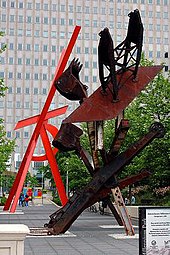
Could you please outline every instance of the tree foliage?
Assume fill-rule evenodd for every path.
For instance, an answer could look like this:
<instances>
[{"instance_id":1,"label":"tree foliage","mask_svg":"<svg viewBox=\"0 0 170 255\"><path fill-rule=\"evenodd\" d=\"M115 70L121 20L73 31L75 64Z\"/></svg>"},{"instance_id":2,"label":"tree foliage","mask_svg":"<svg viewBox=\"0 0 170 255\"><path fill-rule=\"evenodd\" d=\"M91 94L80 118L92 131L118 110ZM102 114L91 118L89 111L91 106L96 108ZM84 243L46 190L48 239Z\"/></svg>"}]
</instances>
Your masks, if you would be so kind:
<instances>
[{"instance_id":1,"label":"tree foliage","mask_svg":"<svg viewBox=\"0 0 170 255\"><path fill-rule=\"evenodd\" d=\"M5 171L8 165L8 162L12 152L13 152L14 148L14 141L7 139L5 129L3 123L3 119L0 119L0 174ZM4 97L5 96L5 92L7 89L7 87L4 82L4 79L0 77L0 97ZM6 49L6 45L0 49L0 53L1 53ZM3 34L4 33L0 32L0 36L3 36Z\"/></svg>"}]
</instances>

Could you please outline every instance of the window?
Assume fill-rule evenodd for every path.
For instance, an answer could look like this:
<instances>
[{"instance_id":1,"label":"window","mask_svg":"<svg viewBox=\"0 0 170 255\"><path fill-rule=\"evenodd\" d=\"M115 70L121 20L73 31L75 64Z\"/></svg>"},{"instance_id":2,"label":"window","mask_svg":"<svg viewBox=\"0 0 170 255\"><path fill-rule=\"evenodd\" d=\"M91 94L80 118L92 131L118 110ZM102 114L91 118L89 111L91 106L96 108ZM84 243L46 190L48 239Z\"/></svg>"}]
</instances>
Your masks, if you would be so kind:
<instances>
[{"instance_id":1,"label":"window","mask_svg":"<svg viewBox=\"0 0 170 255\"><path fill-rule=\"evenodd\" d=\"M44 24L48 24L48 17L44 17Z\"/></svg>"},{"instance_id":2,"label":"window","mask_svg":"<svg viewBox=\"0 0 170 255\"><path fill-rule=\"evenodd\" d=\"M97 48L93 48L93 54L97 54Z\"/></svg>"},{"instance_id":3,"label":"window","mask_svg":"<svg viewBox=\"0 0 170 255\"><path fill-rule=\"evenodd\" d=\"M22 65L22 58L18 58L18 65Z\"/></svg>"},{"instance_id":4,"label":"window","mask_svg":"<svg viewBox=\"0 0 170 255\"><path fill-rule=\"evenodd\" d=\"M17 79L21 79L21 73L17 73Z\"/></svg>"},{"instance_id":5,"label":"window","mask_svg":"<svg viewBox=\"0 0 170 255\"><path fill-rule=\"evenodd\" d=\"M33 102L33 109L38 109L38 102Z\"/></svg>"},{"instance_id":6,"label":"window","mask_svg":"<svg viewBox=\"0 0 170 255\"><path fill-rule=\"evenodd\" d=\"M72 26L73 24L73 19L69 19L69 25Z\"/></svg>"},{"instance_id":7,"label":"window","mask_svg":"<svg viewBox=\"0 0 170 255\"><path fill-rule=\"evenodd\" d=\"M47 39L48 35L48 31L43 31L43 37L46 37Z\"/></svg>"},{"instance_id":8,"label":"window","mask_svg":"<svg viewBox=\"0 0 170 255\"><path fill-rule=\"evenodd\" d=\"M11 4L11 8L15 8L15 2L12 1Z\"/></svg>"},{"instance_id":9,"label":"window","mask_svg":"<svg viewBox=\"0 0 170 255\"><path fill-rule=\"evenodd\" d=\"M164 25L163 27L163 31L166 32L168 32L168 25Z\"/></svg>"},{"instance_id":10,"label":"window","mask_svg":"<svg viewBox=\"0 0 170 255\"><path fill-rule=\"evenodd\" d=\"M152 0L148 0L148 3L151 4L152 4Z\"/></svg>"},{"instance_id":11,"label":"window","mask_svg":"<svg viewBox=\"0 0 170 255\"><path fill-rule=\"evenodd\" d=\"M151 32L153 29L153 24L149 24L148 27L148 28Z\"/></svg>"},{"instance_id":12,"label":"window","mask_svg":"<svg viewBox=\"0 0 170 255\"><path fill-rule=\"evenodd\" d=\"M25 79L28 80L30 80L30 73L26 73L25 75Z\"/></svg>"},{"instance_id":13,"label":"window","mask_svg":"<svg viewBox=\"0 0 170 255\"><path fill-rule=\"evenodd\" d=\"M2 7L5 8L6 6L6 1L2 1Z\"/></svg>"},{"instance_id":14,"label":"window","mask_svg":"<svg viewBox=\"0 0 170 255\"><path fill-rule=\"evenodd\" d=\"M18 17L18 21L19 23L23 23L23 16L19 15Z\"/></svg>"},{"instance_id":15,"label":"window","mask_svg":"<svg viewBox=\"0 0 170 255\"><path fill-rule=\"evenodd\" d=\"M87 61L85 61L85 68L89 68L89 62Z\"/></svg>"},{"instance_id":16,"label":"window","mask_svg":"<svg viewBox=\"0 0 170 255\"><path fill-rule=\"evenodd\" d=\"M47 59L43 59L43 66L47 66Z\"/></svg>"},{"instance_id":17,"label":"window","mask_svg":"<svg viewBox=\"0 0 170 255\"><path fill-rule=\"evenodd\" d=\"M14 62L14 61L13 57L9 57L9 64L13 64Z\"/></svg>"},{"instance_id":18,"label":"window","mask_svg":"<svg viewBox=\"0 0 170 255\"><path fill-rule=\"evenodd\" d=\"M21 87L17 87L16 89L16 93L19 94L21 94Z\"/></svg>"},{"instance_id":19,"label":"window","mask_svg":"<svg viewBox=\"0 0 170 255\"><path fill-rule=\"evenodd\" d=\"M149 58L153 58L153 51L149 51Z\"/></svg>"},{"instance_id":20,"label":"window","mask_svg":"<svg viewBox=\"0 0 170 255\"><path fill-rule=\"evenodd\" d=\"M101 14L104 15L105 15L105 11L106 9L105 8L101 8Z\"/></svg>"},{"instance_id":21,"label":"window","mask_svg":"<svg viewBox=\"0 0 170 255\"><path fill-rule=\"evenodd\" d=\"M55 60L53 58L51 64L53 66L55 66Z\"/></svg>"},{"instance_id":22,"label":"window","mask_svg":"<svg viewBox=\"0 0 170 255\"><path fill-rule=\"evenodd\" d=\"M26 58L26 65L30 65L31 63L31 62L30 58Z\"/></svg>"},{"instance_id":23,"label":"window","mask_svg":"<svg viewBox=\"0 0 170 255\"><path fill-rule=\"evenodd\" d=\"M56 4L52 4L52 10L55 11L57 10L57 5Z\"/></svg>"},{"instance_id":24,"label":"window","mask_svg":"<svg viewBox=\"0 0 170 255\"><path fill-rule=\"evenodd\" d=\"M60 38L65 38L65 32L61 31L60 34Z\"/></svg>"},{"instance_id":25,"label":"window","mask_svg":"<svg viewBox=\"0 0 170 255\"><path fill-rule=\"evenodd\" d=\"M14 47L13 43L10 43L9 45L9 49L12 50L14 49Z\"/></svg>"},{"instance_id":26,"label":"window","mask_svg":"<svg viewBox=\"0 0 170 255\"><path fill-rule=\"evenodd\" d=\"M29 138L29 132L25 131L24 132L24 138Z\"/></svg>"},{"instance_id":27,"label":"window","mask_svg":"<svg viewBox=\"0 0 170 255\"><path fill-rule=\"evenodd\" d=\"M114 13L114 12L113 8L110 8L110 15L113 15Z\"/></svg>"},{"instance_id":28,"label":"window","mask_svg":"<svg viewBox=\"0 0 170 255\"><path fill-rule=\"evenodd\" d=\"M4 14L2 14L2 22L6 22L6 15Z\"/></svg>"},{"instance_id":29,"label":"window","mask_svg":"<svg viewBox=\"0 0 170 255\"><path fill-rule=\"evenodd\" d=\"M89 48L85 47L85 54L88 54L89 52Z\"/></svg>"},{"instance_id":30,"label":"window","mask_svg":"<svg viewBox=\"0 0 170 255\"><path fill-rule=\"evenodd\" d=\"M11 72L9 72L8 78L11 79L13 78L13 73Z\"/></svg>"},{"instance_id":31,"label":"window","mask_svg":"<svg viewBox=\"0 0 170 255\"><path fill-rule=\"evenodd\" d=\"M97 20L93 20L93 27L97 27Z\"/></svg>"},{"instance_id":32,"label":"window","mask_svg":"<svg viewBox=\"0 0 170 255\"><path fill-rule=\"evenodd\" d=\"M151 18L153 17L153 12L151 11L148 12L148 17Z\"/></svg>"},{"instance_id":33,"label":"window","mask_svg":"<svg viewBox=\"0 0 170 255\"><path fill-rule=\"evenodd\" d=\"M0 101L0 108L4 108L4 102L2 101Z\"/></svg>"},{"instance_id":34,"label":"window","mask_svg":"<svg viewBox=\"0 0 170 255\"><path fill-rule=\"evenodd\" d=\"M89 13L89 7L87 6L85 6L85 13Z\"/></svg>"},{"instance_id":35,"label":"window","mask_svg":"<svg viewBox=\"0 0 170 255\"><path fill-rule=\"evenodd\" d=\"M85 76L85 82L88 82L89 81L89 77L87 76Z\"/></svg>"},{"instance_id":36,"label":"window","mask_svg":"<svg viewBox=\"0 0 170 255\"><path fill-rule=\"evenodd\" d=\"M52 23L51 21L52 25L56 25L56 18L52 18Z\"/></svg>"},{"instance_id":37,"label":"window","mask_svg":"<svg viewBox=\"0 0 170 255\"><path fill-rule=\"evenodd\" d=\"M39 59L35 59L35 60L34 62L37 67L39 64Z\"/></svg>"},{"instance_id":38,"label":"window","mask_svg":"<svg viewBox=\"0 0 170 255\"><path fill-rule=\"evenodd\" d=\"M32 3L28 2L27 5L27 9L32 9Z\"/></svg>"},{"instance_id":39,"label":"window","mask_svg":"<svg viewBox=\"0 0 170 255\"><path fill-rule=\"evenodd\" d=\"M12 87L8 87L8 94L12 94Z\"/></svg>"},{"instance_id":40,"label":"window","mask_svg":"<svg viewBox=\"0 0 170 255\"><path fill-rule=\"evenodd\" d=\"M25 89L25 94L29 94L29 88L27 86Z\"/></svg>"},{"instance_id":41,"label":"window","mask_svg":"<svg viewBox=\"0 0 170 255\"><path fill-rule=\"evenodd\" d=\"M148 40L149 44L153 44L153 37L149 37Z\"/></svg>"},{"instance_id":42,"label":"window","mask_svg":"<svg viewBox=\"0 0 170 255\"><path fill-rule=\"evenodd\" d=\"M51 33L51 37L54 38L56 38L56 31L52 31Z\"/></svg>"},{"instance_id":43,"label":"window","mask_svg":"<svg viewBox=\"0 0 170 255\"><path fill-rule=\"evenodd\" d=\"M48 4L44 4L44 10L47 11L48 11Z\"/></svg>"},{"instance_id":44,"label":"window","mask_svg":"<svg viewBox=\"0 0 170 255\"><path fill-rule=\"evenodd\" d=\"M65 12L65 5L61 5L61 9L60 7L61 12Z\"/></svg>"},{"instance_id":45,"label":"window","mask_svg":"<svg viewBox=\"0 0 170 255\"><path fill-rule=\"evenodd\" d=\"M43 80L47 80L47 74L43 74Z\"/></svg>"},{"instance_id":46,"label":"window","mask_svg":"<svg viewBox=\"0 0 170 255\"><path fill-rule=\"evenodd\" d=\"M39 44L35 44L34 47L34 51L39 51Z\"/></svg>"},{"instance_id":47,"label":"window","mask_svg":"<svg viewBox=\"0 0 170 255\"><path fill-rule=\"evenodd\" d=\"M46 95L47 93L47 89L45 88L42 89L42 94Z\"/></svg>"},{"instance_id":48,"label":"window","mask_svg":"<svg viewBox=\"0 0 170 255\"><path fill-rule=\"evenodd\" d=\"M93 13L96 14L98 13L98 11L97 7L93 7Z\"/></svg>"},{"instance_id":49,"label":"window","mask_svg":"<svg viewBox=\"0 0 170 255\"><path fill-rule=\"evenodd\" d=\"M15 15L10 15L10 22L14 22L15 21L14 16Z\"/></svg>"},{"instance_id":50,"label":"window","mask_svg":"<svg viewBox=\"0 0 170 255\"><path fill-rule=\"evenodd\" d=\"M121 13L121 9L117 9L117 15L119 16L123 15Z\"/></svg>"},{"instance_id":51,"label":"window","mask_svg":"<svg viewBox=\"0 0 170 255\"><path fill-rule=\"evenodd\" d=\"M22 36L23 34L23 30L22 29L18 29L18 36Z\"/></svg>"},{"instance_id":52,"label":"window","mask_svg":"<svg viewBox=\"0 0 170 255\"><path fill-rule=\"evenodd\" d=\"M156 38L156 43L159 44L161 44L161 38L159 37Z\"/></svg>"},{"instance_id":53,"label":"window","mask_svg":"<svg viewBox=\"0 0 170 255\"><path fill-rule=\"evenodd\" d=\"M95 76L93 76L93 82L97 82L97 77Z\"/></svg>"},{"instance_id":54,"label":"window","mask_svg":"<svg viewBox=\"0 0 170 255\"><path fill-rule=\"evenodd\" d=\"M168 5L168 0L164 0L164 5Z\"/></svg>"},{"instance_id":55,"label":"window","mask_svg":"<svg viewBox=\"0 0 170 255\"><path fill-rule=\"evenodd\" d=\"M61 18L61 22L60 23L61 25L65 25L65 19L63 18Z\"/></svg>"},{"instance_id":56,"label":"window","mask_svg":"<svg viewBox=\"0 0 170 255\"><path fill-rule=\"evenodd\" d=\"M89 20L85 20L85 25L87 28L90 24L90 21Z\"/></svg>"},{"instance_id":57,"label":"window","mask_svg":"<svg viewBox=\"0 0 170 255\"><path fill-rule=\"evenodd\" d=\"M26 36L31 36L31 30L28 30L27 28L26 32Z\"/></svg>"},{"instance_id":58,"label":"window","mask_svg":"<svg viewBox=\"0 0 170 255\"><path fill-rule=\"evenodd\" d=\"M40 17L36 16L35 19L35 21L36 23L40 23Z\"/></svg>"},{"instance_id":59,"label":"window","mask_svg":"<svg viewBox=\"0 0 170 255\"><path fill-rule=\"evenodd\" d=\"M16 101L16 108L21 108L21 102L20 101Z\"/></svg>"},{"instance_id":60,"label":"window","mask_svg":"<svg viewBox=\"0 0 170 255\"><path fill-rule=\"evenodd\" d=\"M7 138L11 138L12 136L11 131L7 131Z\"/></svg>"},{"instance_id":61,"label":"window","mask_svg":"<svg viewBox=\"0 0 170 255\"><path fill-rule=\"evenodd\" d=\"M85 39L87 39L88 41L89 37L89 33L85 33Z\"/></svg>"},{"instance_id":62,"label":"window","mask_svg":"<svg viewBox=\"0 0 170 255\"><path fill-rule=\"evenodd\" d=\"M160 31L160 24L157 24L156 27L156 31Z\"/></svg>"},{"instance_id":63,"label":"window","mask_svg":"<svg viewBox=\"0 0 170 255\"><path fill-rule=\"evenodd\" d=\"M97 62L93 62L93 68L97 68Z\"/></svg>"},{"instance_id":64,"label":"window","mask_svg":"<svg viewBox=\"0 0 170 255\"><path fill-rule=\"evenodd\" d=\"M81 48L79 47L76 48L76 53L80 54L81 52Z\"/></svg>"},{"instance_id":65,"label":"window","mask_svg":"<svg viewBox=\"0 0 170 255\"><path fill-rule=\"evenodd\" d=\"M26 44L26 50L29 51L31 50L31 44Z\"/></svg>"},{"instance_id":66,"label":"window","mask_svg":"<svg viewBox=\"0 0 170 255\"><path fill-rule=\"evenodd\" d=\"M73 5L69 5L69 12L72 13L73 13Z\"/></svg>"},{"instance_id":67,"label":"window","mask_svg":"<svg viewBox=\"0 0 170 255\"><path fill-rule=\"evenodd\" d=\"M40 3L36 3L36 10L40 10Z\"/></svg>"},{"instance_id":68,"label":"window","mask_svg":"<svg viewBox=\"0 0 170 255\"><path fill-rule=\"evenodd\" d=\"M46 52L47 52L48 45L47 47L47 45L43 45L43 51Z\"/></svg>"},{"instance_id":69,"label":"window","mask_svg":"<svg viewBox=\"0 0 170 255\"><path fill-rule=\"evenodd\" d=\"M120 29L121 29L121 22L118 22L117 24L117 28Z\"/></svg>"},{"instance_id":70,"label":"window","mask_svg":"<svg viewBox=\"0 0 170 255\"><path fill-rule=\"evenodd\" d=\"M23 2L20 2L19 4L19 8L22 9L23 7Z\"/></svg>"},{"instance_id":71,"label":"window","mask_svg":"<svg viewBox=\"0 0 170 255\"><path fill-rule=\"evenodd\" d=\"M80 13L81 13L81 6L77 6L77 12Z\"/></svg>"},{"instance_id":72,"label":"window","mask_svg":"<svg viewBox=\"0 0 170 255\"><path fill-rule=\"evenodd\" d=\"M18 131L16 131L16 138L20 138L20 132Z\"/></svg>"},{"instance_id":73,"label":"window","mask_svg":"<svg viewBox=\"0 0 170 255\"><path fill-rule=\"evenodd\" d=\"M0 72L0 78L4 78L4 72Z\"/></svg>"},{"instance_id":74,"label":"window","mask_svg":"<svg viewBox=\"0 0 170 255\"><path fill-rule=\"evenodd\" d=\"M156 12L156 18L161 18L161 13L160 12Z\"/></svg>"},{"instance_id":75,"label":"window","mask_svg":"<svg viewBox=\"0 0 170 255\"><path fill-rule=\"evenodd\" d=\"M31 16L28 16L27 19L27 23L31 23Z\"/></svg>"},{"instance_id":76,"label":"window","mask_svg":"<svg viewBox=\"0 0 170 255\"><path fill-rule=\"evenodd\" d=\"M39 79L39 77L38 73L35 73L34 75L34 79L37 80Z\"/></svg>"},{"instance_id":77,"label":"window","mask_svg":"<svg viewBox=\"0 0 170 255\"><path fill-rule=\"evenodd\" d=\"M52 52L56 52L56 46L54 45L53 44L51 50L52 48Z\"/></svg>"},{"instance_id":78,"label":"window","mask_svg":"<svg viewBox=\"0 0 170 255\"><path fill-rule=\"evenodd\" d=\"M29 102L25 102L25 108L28 109L30 108L30 106Z\"/></svg>"},{"instance_id":79,"label":"window","mask_svg":"<svg viewBox=\"0 0 170 255\"><path fill-rule=\"evenodd\" d=\"M38 88L34 88L34 95L38 94Z\"/></svg>"},{"instance_id":80,"label":"window","mask_svg":"<svg viewBox=\"0 0 170 255\"><path fill-rule=\"evenodd\" d=\"M168 19L168 12L164 12L163 14L163 18L166 19Z\"/></svg>"},{"instance_id":81,"label":"window","mask_svg":"<svg viewBox=\"0 0 170 255\"><path fill-rule=\"evenodd\" d=\"M39 37L39 36L40 31L39 30L35 30L34 33L35 37Z\"/></svg>"},{"instance_id":82,"label":"window","mask_svg":"<svg viewBox=\"0 0 170 255\"><path fill-rule=\"evenodd\" d=\"M157 58L161 58L161 52L159 51L157 51L156 56Z\"/></svg>"}]
</instances>

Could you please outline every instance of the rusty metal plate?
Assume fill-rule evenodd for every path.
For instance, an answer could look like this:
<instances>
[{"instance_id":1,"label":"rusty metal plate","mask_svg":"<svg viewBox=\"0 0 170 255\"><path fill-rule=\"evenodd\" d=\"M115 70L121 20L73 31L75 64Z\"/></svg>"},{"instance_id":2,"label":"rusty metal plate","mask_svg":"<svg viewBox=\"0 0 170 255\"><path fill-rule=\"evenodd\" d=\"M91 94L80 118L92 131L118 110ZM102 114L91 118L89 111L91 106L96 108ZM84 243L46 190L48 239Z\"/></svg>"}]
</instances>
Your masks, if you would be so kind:
<instances>
[{"instance_id":1,"label":"rusty metal plate","mask_svg":"<svg viewBox=\"0 0 170 255\"><path fill-rule=\"evenodd\" d=\"M83 103L71 114L63 121L64 123L87 122L95 121L108 120L112 119L118 116L122 110L124 110L148 83L160 72L163 67L161 66L152 66L150 67L140 67L138 71L138 79L135 83L132 79L131 73L132 72L128 71L123 74L117 74L117 79L121 85L118 95L119 102L113 102L113 97L111 93L111 84L109 84L109 88L106 89L107 94L102 94L100 86L89 98L85 99Z\"/></svg>"}]
</instances>

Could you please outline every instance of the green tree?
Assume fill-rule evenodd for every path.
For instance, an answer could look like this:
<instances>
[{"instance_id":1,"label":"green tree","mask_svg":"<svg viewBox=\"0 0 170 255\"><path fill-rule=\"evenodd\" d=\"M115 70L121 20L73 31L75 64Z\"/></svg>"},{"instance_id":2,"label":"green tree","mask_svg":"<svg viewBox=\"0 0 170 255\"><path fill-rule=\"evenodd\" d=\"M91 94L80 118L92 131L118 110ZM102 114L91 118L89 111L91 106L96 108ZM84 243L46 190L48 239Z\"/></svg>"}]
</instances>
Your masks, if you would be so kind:
<instances>
[{"instance_id":1,"label":"green tree","mask_svg":"<svg viewBox=\"0 0 170 255\"><path fill-rule=\"evenodd\" d=\"M15 144L13 140L11 140L7 139L5 129L3 123L4 122L3 119L0 119L0 183L2 183L3 179L2 175L8 166L8 162L12 153L14 149ZM1 76L0 78L0 97L4 97L5 95L6 89L7 91L7 86L5 85L4 80ZM1 53L6 49L6 45L5 45L0 49L0 53ZM3 36L3 34L4 33L0 32L0 36Z\"/></svg>"}]
</instances>

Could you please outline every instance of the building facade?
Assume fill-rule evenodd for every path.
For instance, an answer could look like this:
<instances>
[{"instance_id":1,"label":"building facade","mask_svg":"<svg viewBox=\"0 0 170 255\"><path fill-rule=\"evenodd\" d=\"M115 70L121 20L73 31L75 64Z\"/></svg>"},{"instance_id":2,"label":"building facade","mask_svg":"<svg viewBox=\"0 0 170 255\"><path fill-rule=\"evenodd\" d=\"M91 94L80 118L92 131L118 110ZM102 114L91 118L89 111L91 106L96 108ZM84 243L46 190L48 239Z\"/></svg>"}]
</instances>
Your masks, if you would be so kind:
<instances>
[{"instance_id":1,"label":"building facade","mask_svg":"<svg viewBox=\"0 0 170 255\"><path fill-rule=\"evenodd\" d=\"M115 46L125 38L129 19L127 14L135 9L139 9L144 27L144 36L143 49L146 58L154 60L156 64L166 63L165 71L167 72L170 66L170 60L164 56L170 54L170 46L169 19L170 7L169 0L65 0L24 0L6 1L0 0L0 31L4 32L5 36L1 38L1 46L7 43L7 50L0 55L1 66L0 77L3 77L8 88L5 98L0 98L0 118L4 118L6 131L8 138L16 138L16 149L11 162L13 171L17 171L35 126L29 126L19 130L14 131L14 127L18 121L40 113L47 97L55 70L58 61L62 50L67 44L76 25L81 25L81 30L79 36L69 61L74 57L78 57L83 65L81 73L81 81L89 87L88 93L91 94L99 85L97 48L99 39L98 33L105 27L109 28L113 38ZM70 102L66 100L56 92L55 96L51 104L50 109L58 108L68 104L69 106L66 115L70 114L72 110L76 108L78 104L77 102ZM62 120L65 116L60 116L48 121L59 128ZM44 153L44 149L40 140L39 140L34 154L40 155ZM37 163L31 166L36 168Z\"/></svg>"}]
</instances>

